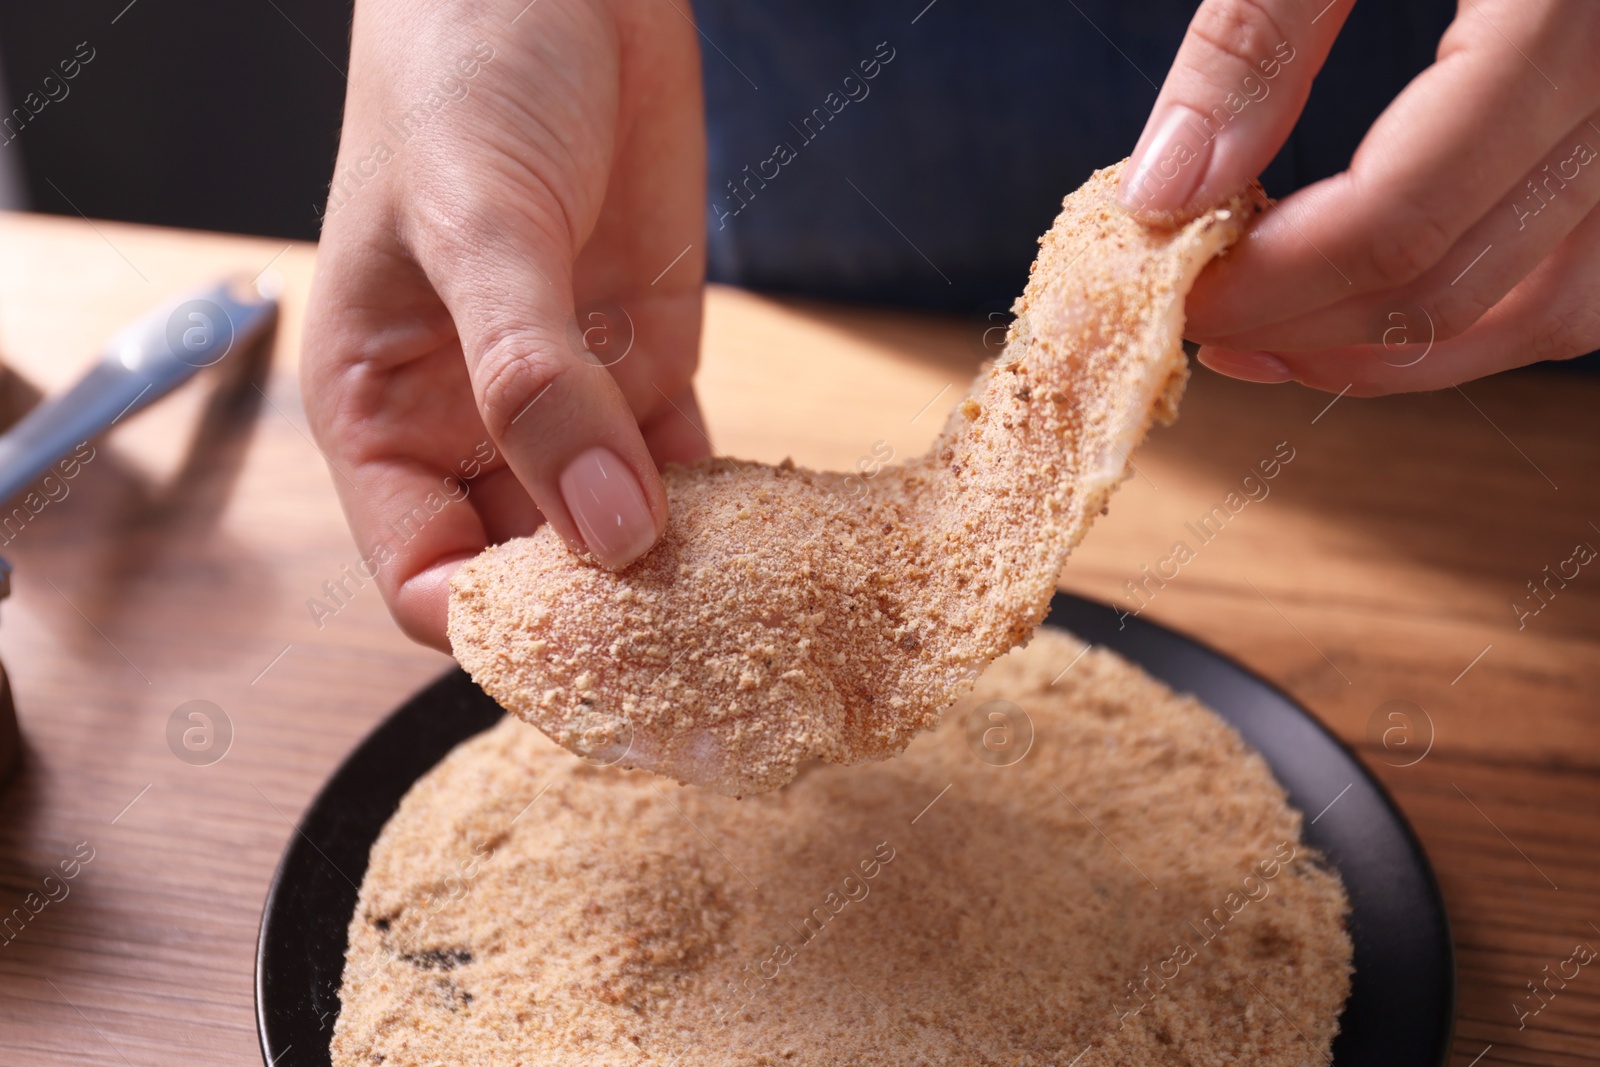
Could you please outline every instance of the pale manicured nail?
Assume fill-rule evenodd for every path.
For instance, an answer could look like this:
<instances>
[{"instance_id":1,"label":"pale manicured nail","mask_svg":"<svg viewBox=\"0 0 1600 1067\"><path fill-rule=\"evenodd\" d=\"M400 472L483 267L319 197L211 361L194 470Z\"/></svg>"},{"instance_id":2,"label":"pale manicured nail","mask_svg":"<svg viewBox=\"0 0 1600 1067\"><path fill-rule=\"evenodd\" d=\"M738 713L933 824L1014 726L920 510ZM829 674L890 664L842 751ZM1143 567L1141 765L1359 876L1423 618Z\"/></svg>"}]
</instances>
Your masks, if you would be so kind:
<instances>
[{"instance_id":1,"label":"pale manicured nail","mask_svg":"<svg viewBox=\"0 0 1600 1067\"><path fill-rule=\"evenodd\" d=\"M1208 139L1206 129L1198 113L1183 105L1173 103L1156 122L1153 135L1128 163L1118 189L1118 200L1128 211L1146 213L1169 213L1185 208L1201 185L1209 165L1214 137Z\"/></svg>"},{"instance_id":2,"label":"pale manicured nail","mask_svg":"<svg viewBox=\"0 0 1600 1067\"><path fill-rule=\"evenodd\" d=\"M1197 355L1199 362L1218 373L1241 380L1266 384L1277 384L1293 380L1294 376L1287 364L1280 358L1268 352L1257 351L1241 352L1202 346Z\"/></svg>"},{"instance_id":3,"label":"pale manicured nail","mask_svg":"<svg viewBox=\"0 0 1600 1067\"><path fill-rule=\"evenodd\" d=\"M646 552L656 540L655 523L643 492L634 474L615 453L601 445L579 454L562 472L559 483L563 499L591 553L607 568L622 568Z\"/></svg>"}]
</instances>

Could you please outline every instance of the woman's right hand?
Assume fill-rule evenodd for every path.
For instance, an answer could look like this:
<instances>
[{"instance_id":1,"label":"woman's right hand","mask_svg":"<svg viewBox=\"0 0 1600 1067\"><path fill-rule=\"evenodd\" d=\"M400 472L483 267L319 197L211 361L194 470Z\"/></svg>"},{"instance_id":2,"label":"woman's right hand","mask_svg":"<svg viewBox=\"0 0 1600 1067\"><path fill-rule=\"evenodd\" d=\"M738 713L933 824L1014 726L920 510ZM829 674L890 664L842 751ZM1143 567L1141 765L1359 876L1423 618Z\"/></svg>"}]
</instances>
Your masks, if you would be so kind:
<instances>
[{"instance_id":1,"label":"woman's right hand","mask_svg":"<svg viewBox=\"0 0 1600 1067\"><path fill-rule=\"evenodd\" d=\"M676 4L659 0L361 0L356 8L346 111L304 337L302 384L311 429L330 466L359 549L397 622L415 639L445 650L449 576L462 560L548 520L575 551L588 551L607 567L623 566L652 547L667 519L658 464L698 459L708 451L691 383L697 357L704 265L705 146L696 30Z\"/></svg>"},{"instance_id":2,"label":"woman's right hand","mask_svg":"<svg viewBox=\"0 0 1600 1067\"><path fill-rule=\"evenodd\" d=\"M1463 3L1439 45L1437 62L1417 76L1374 122L1345 171L1296 191L1257 221L1246 240L1200 275L1187 307L1189 336L1203 343L1198 360L1221 373L1259 382L1297 381L1316 388L1359 395L1439 388L1538 360L1571 358L1600 346L1600 316L1594 298L1600 267L1600 6L1582 0L1481 0ZM1323 0L1205 0L1199 7L1126 173L1122 200L1130 210L1170 213L1214 203L1263 169L1286 141L1352 4Z\"/></svg>"}]
</instances>

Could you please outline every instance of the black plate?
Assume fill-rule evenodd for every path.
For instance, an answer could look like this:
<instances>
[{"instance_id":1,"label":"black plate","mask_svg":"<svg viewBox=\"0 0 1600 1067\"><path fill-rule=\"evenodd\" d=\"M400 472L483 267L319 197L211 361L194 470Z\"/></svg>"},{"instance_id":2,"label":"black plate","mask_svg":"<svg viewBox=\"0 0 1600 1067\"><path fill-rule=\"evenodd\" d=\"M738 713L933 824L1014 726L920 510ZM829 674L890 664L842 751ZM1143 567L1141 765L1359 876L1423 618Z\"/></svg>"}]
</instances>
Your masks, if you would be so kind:
<instances>
[{"instance_id":1,"label":"black plate","mask_svg":"<svg viewBox=\"0 0 1600 1067\"><path fill-rule=\"evenodd\" d=\"M1235 663L1182 635L1078 597L1058 593L1046 622L1114 650L1178 691L1193 693L1229 721L1263 755L1307 822L1303 836L1339 871L1350 898L1355 977L1334 1050L1334 1067L1436 1067L1446 1061L1454 1013L1455 957L1436 881L1421 846L1388 795L1341 743L1287 695ZM337 1013L347 929L372 844L410 786L460 742L498 722L502 710L459 670L444 676L396 711L346 759L311 805L283 857L265 902L257 954L256 1005L261 1046L268 1067L321 1067L330 1063L329 1042Z\"/></svg>"}]
</instances>

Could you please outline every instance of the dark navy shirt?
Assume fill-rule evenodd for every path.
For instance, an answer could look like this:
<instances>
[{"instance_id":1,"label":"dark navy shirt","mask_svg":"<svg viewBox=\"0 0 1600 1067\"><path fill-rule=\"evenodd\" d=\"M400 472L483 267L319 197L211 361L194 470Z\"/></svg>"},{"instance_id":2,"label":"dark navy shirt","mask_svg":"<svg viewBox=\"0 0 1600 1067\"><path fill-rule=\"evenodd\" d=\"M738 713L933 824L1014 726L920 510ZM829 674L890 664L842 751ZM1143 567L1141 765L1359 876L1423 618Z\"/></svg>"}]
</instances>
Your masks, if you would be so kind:
<instances>
[{"instance_id":1,"label":"dark navy shirt","mask_svg":"<svg viewBox=\"0 0 1600 1067\"><path fill-rule=\"evenodd\" d=\"M830 0L759 4L744 0L697 0L709 128L709 258L713 280L824 297L965 311L1001 309L1021 290L1040 235L1058 212L1061 199L1093 171L1130 153L1197 5L1191 0L985 0L898 0L891 4ZM1456 5L1446 0L1356 4L1289 142L1261 178L1277 197L1344 169L1367 128L1404 85L1429 64Z\"/></svg>"}]
</instances>

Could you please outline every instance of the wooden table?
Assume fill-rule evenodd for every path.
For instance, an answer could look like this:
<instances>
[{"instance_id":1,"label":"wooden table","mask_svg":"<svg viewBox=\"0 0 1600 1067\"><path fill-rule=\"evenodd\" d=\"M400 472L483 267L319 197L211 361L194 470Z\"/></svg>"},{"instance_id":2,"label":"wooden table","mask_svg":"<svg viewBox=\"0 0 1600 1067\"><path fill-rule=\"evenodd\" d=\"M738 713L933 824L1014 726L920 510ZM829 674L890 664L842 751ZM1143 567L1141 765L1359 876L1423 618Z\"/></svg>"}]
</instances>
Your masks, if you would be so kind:
<instances>
[{"instance_id":1,"label":"wooden table","mask_svg":"<svg viewBox=\"0 0 1600 1067\"><path fill-rule=\"evenodd\" d=\"M74 379L111 331L156 301L230 271L281 270L288 290L270 367L225 364L117 430L52 501L0 550L18 569L0 635L28 745L26 767L0 800L0 913L48 899L11 940L0 939L0 1063L258 1064L250 982L261 899L294 821L337 761L394 706L449 664L401 637L370 585L319 628L306 603L357 557L323 463L307 437L294 365L314 249L301 245L22 216L0 217L0 356L16 372L0 394L0 409L14 410ZM1436 864L1459 945L1460 1009L1454 1063L1576 1065L1600 1059L1600 968L1588 967L1520 1031L1512 1005L1582 940L1600 948L1600 566L1585 567L1519 628L1512 606L1585 541L1600 548L1600 382L1540 371L1428 395L1369 400L1233 383L1199 372L1175 429L1159 432L1066 573L1066 587L1134 608L1124 585L1188 540L1196 555L1149 598L1145 614L1205 639L1290 690L1365 755L1412 820ZM709 294L701 397L718 447L737 455L845 468L882 441L908 456L926 445L975 368L981 324L776 300L728 289ZM202 766L177 759L166 738L173 711L191 699L214 702L232 724L233 742L222 760ZM1202 545L1190 528L1284 441L1295 455L1269 487ZM1387 714L1409 707L1414 734Z\"/></svg>"}]
</instances>

